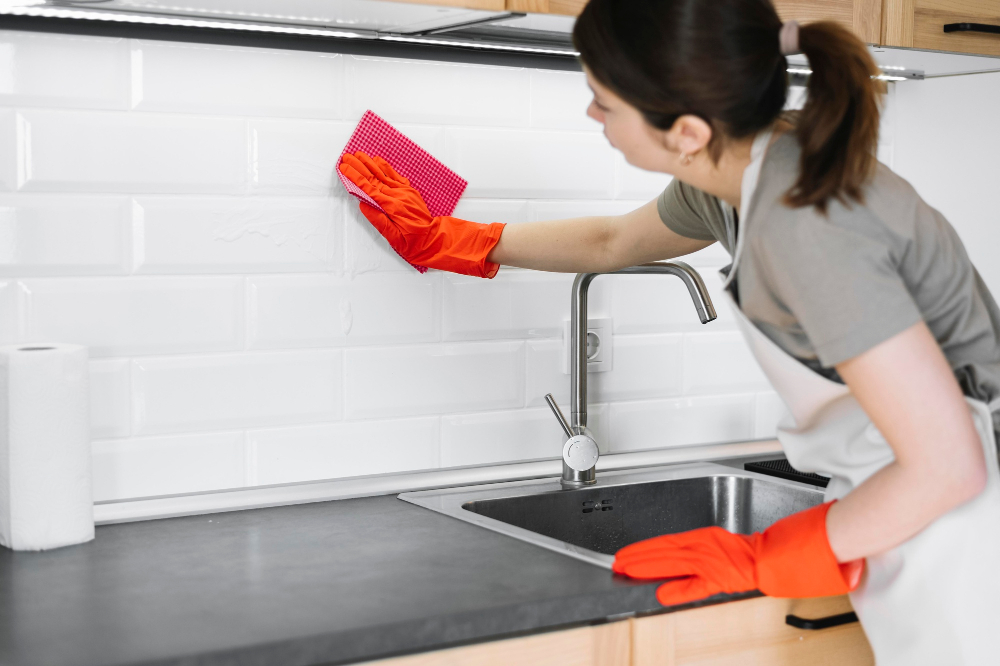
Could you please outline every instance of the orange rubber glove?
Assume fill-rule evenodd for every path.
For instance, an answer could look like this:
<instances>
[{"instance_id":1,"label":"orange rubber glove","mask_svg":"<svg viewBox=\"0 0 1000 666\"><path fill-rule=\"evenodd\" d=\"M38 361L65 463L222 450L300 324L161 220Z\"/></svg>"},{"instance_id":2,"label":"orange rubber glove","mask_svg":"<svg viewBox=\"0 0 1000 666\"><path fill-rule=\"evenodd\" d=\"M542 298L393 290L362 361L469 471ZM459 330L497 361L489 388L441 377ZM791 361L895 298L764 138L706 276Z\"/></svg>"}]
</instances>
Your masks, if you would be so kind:
<instances>
[{"instance_id":1,"label":"orange rubber glove","mask_svg":"<svg viewBox=\"0 0 1000 666\"><path fill-rule=\"evenodd\" d=\"M487 261L487 256L499 240L505 225L501 223L482 224L447 216L432 216L419 192L411 186L409 180L399 174L382 158L369 156L361 151L343 156L339 170L383 209L384 213L364 202L360 202L360 210L389 243L393 249L411 264L478 277L493 278L499 269L499 264Z\"/></svg>"},{"instance_id":2,"label":"orange rubber glove","mask_svg":"<svg viewBox=\"0 0 1000 666\"><path fill-rule=\"evenodd\" d=\"M839 565L829 544L826 531L826 515L833 501L783 518L762 532L748 536L733 534L719 527L710 527L652 538L629 545L616 553L612 571L634 578L649 579L684 577L660 586L656 596L663 605L683 604L721 593L736 593L758 590L769 596L793 598L840 595L856 589L865 565L863 559Z\"/></svg>"}]
</instances>

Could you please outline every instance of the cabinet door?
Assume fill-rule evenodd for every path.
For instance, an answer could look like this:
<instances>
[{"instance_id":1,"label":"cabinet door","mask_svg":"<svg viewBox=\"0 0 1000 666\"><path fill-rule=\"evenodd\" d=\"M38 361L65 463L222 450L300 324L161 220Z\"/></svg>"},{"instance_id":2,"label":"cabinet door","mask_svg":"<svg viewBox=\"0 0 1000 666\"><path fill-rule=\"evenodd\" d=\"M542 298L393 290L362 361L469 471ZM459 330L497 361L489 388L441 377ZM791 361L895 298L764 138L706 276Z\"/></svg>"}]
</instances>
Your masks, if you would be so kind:
<instances>
[{"instance_id":1,"label":"cabinet door","mask_svg":"<svg viewBox=\"0 0 1000 666\"><path fill-rule=\"evenodd\" d=\"M795 20L802 24L822 20L829 20L837 22L852 30L866 43L879 43L881 35L882 0L774 0L774 4L782 21Z\"/></svg>"},{"instance_id":2,"label":"cabinet door","mask_svg":"<svg viewBox=\"0 0 1000 666\"><path fill-rule=\"evenodd\" d=\"M561 666L630 666L630 625L628 621L619 621L602 625L546 633L455 648L372 662L366 662L366 666L496 666L557 664Z\"/></svg>"},{"instance_id":3,"label":"cabinet door","mask_svg":"<svg viewBox=\"0 0 1000 666\"><path fill-rule=\"evenodd\" d=\"M860 625L855 623L819 630L801 630L787 625L784 618L788 613L812 620L851 611L848 597L836 597L796 600L764 597L632 620L632 666L680 666L696 664L700 666L789 666L807 664L811 666L869 666L874 664L874 658Z\"/></svg>"},{"instance_id":4,"label":"cabinet door","mask_svg":"<svg viewBox=\"0 0 1000 666\"><path fill-rule=\"evenodd\" d=\"M971 23L992 25L1000 28L1000 3L995 0L886 0L883 28L883 41L885 45L996 56L1000 56L1000 35L983 32L944 32L944 25L956 23Z\"/></svg>"},{"instance_id":5,"label":"cabinet door","mask_svg":"<svg viewBox=\"0 0 1000 666\"><path fill-rule=\"evenodd\" d=\"M574 16L579 15L588 0L506 0L507 4L506 7L508 11L536 13L546 13L567 15Z\"/></svg>"}]
</instances>

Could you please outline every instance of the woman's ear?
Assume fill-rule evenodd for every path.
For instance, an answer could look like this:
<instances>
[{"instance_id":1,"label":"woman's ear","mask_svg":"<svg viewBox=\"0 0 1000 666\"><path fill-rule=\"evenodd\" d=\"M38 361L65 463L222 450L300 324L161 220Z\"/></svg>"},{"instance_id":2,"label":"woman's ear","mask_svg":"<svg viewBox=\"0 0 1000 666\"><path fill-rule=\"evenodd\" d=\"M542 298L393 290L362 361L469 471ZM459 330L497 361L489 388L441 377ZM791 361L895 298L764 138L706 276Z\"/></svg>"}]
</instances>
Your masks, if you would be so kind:
<instances>
[{"instance_id":1,"label":"woman's ear","mask_svg":"<svg viewBox=\"0 0 1000 666\"><path fill-rule=\"evenodd\" d=\"M684 155L693 156L708 146L711 141L713 134L711 125L698 116L687 114L679 117L666 134L666 144L672 149Z\"/></svg>"}]
</instances>

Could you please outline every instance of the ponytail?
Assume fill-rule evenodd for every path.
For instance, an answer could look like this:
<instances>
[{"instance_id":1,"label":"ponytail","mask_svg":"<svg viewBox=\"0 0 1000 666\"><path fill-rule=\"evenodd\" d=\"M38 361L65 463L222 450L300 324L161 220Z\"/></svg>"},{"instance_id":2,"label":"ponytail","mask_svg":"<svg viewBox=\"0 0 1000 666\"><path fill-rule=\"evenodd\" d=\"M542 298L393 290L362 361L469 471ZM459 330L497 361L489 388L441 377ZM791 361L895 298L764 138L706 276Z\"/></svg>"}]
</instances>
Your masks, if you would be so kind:
<instances>
[{"instance_id":1,"label":"ponytail","mask_svg":"<svg viewBox=\"0 0 1000 666\"><path fill-rule=\"evenodd\" d=\"M798 114L795 131L801 150L799 178L786 195L786 203L794 207L814 206L825 214L830 198L834 198L846 204L852 199L863 204L863 187L875 171L880 111L880 95L884 87L875 77L880 73L865 45L847 29L833 22L818 22L802 26L799 31L799 47L807 57L812 71L808 84L806 105Z\"/></svg>"},{"instance_id":2,"label":"ponytail","mask_svg":"<svg viewBox=\"0 0 1000 666\"><path fill-rule=\"evenodd\" d=\"M575 23L573 38L581 59L596 79L641 112L651 126L667 131L680 115L691 114L704 119L714 130L707 154L717 161L724 138L743 139L771 126L782 115L788 88L787 63L778 39L783 25L770 0L590 0ZM784 199L792 207L814 206L825 214L830 199L863 201L864 186L875 170L882 83L873 78L879 73L865 45L847 29L831 22L818 22L799 27L799 48L807 55L812 69L806 105L796 116L795 133L801 146L800 176Z\"/></svg>"}]
</instances>

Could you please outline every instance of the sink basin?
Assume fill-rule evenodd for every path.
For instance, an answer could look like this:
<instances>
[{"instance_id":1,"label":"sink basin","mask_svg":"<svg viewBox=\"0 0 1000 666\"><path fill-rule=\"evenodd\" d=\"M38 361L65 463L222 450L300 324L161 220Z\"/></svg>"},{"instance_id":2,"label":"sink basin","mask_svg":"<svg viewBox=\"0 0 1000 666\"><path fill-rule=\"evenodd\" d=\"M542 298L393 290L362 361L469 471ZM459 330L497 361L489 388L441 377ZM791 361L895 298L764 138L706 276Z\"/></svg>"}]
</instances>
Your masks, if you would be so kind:
<instances>
[{"instance_id":1,"label":"sink basin","mask_svg":"<svg viewBox=\"0 0 1000 666\"><path fill-rule=\"evenodd\" d=\"M824 490L808 485L710 463L696 463L600 473L596 486L563 491L557 479L544 479L405 493L398 498L610 569L615 551L645 538L715 525L736 533L747 534L762 530L787 515L822 503Z\"/></svg>"}]
</instances>

